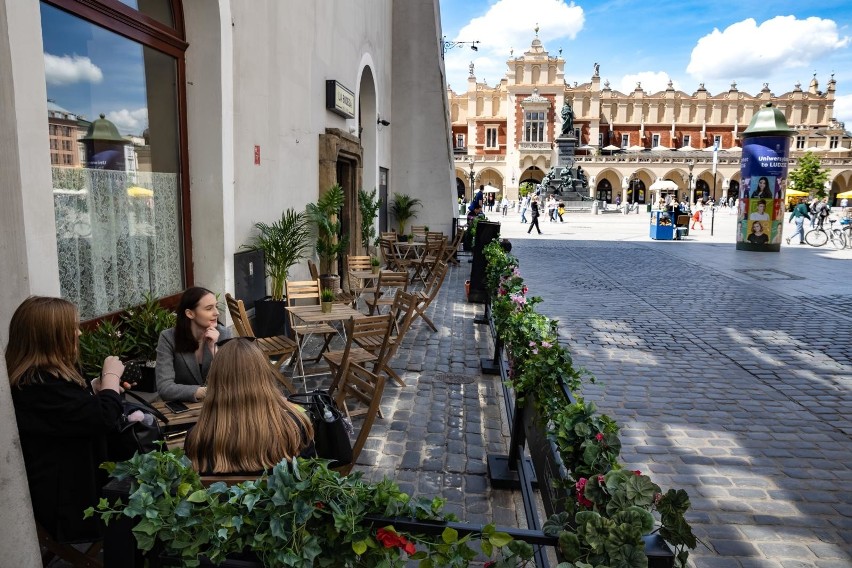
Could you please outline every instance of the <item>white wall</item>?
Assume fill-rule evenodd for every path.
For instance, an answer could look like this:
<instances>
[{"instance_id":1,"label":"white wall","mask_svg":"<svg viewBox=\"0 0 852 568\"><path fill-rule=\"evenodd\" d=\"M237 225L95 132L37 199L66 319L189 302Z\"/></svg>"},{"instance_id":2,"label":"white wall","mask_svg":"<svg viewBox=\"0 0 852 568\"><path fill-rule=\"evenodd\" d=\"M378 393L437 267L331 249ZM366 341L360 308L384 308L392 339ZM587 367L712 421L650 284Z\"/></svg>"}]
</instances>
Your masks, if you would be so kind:
<instances>
[{"instance_id":1,"label":"white wall","mask_svg":"<svg viewBox=\"0 0 852 568\"><path fill-rule=\"evenodd\" d=\"M59 291L58 268L50 175L45 88L39 9L39 3L2 0L0 4L0 139L0 252L0 341L4 351L8 338L8 322L20 302L30 294L57 295ZM0 556L3 565L27 568L41 566L25 473L4 360L0 366L0 501L3 505L0 515Z\"/></svg>"}]
</instances>

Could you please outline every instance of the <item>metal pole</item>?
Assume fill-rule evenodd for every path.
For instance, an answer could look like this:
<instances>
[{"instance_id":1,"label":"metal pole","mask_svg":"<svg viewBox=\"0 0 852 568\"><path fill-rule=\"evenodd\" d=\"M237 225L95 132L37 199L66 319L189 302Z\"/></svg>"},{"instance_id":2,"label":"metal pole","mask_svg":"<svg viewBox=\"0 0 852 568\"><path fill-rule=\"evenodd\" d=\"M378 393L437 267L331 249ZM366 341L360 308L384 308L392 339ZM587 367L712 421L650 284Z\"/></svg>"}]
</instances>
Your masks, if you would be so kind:
<instances>
[{"instance_id":1,"label":"metal pole","mask_svg":"<svg viewBox=\"0 0 852 568\"><path fill-rule=\"evenodd\" d=\"M713 236L714 230L715 212L717 204L715 196L716 184L716 174L714 173L713 196L713 205L711 208L711 231L710 235Z\"/></svg>"}]
</instances>

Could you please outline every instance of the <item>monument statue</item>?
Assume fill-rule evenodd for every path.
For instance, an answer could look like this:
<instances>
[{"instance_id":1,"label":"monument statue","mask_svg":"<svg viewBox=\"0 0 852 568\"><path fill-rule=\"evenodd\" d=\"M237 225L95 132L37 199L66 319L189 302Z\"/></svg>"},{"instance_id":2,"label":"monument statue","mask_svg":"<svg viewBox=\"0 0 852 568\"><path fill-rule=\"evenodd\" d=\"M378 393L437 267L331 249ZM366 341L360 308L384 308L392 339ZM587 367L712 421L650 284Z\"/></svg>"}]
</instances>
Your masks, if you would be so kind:
<instances>
[{"instance_id":1,"label":"monument statue","mask_svg":"<svg viewBox=\"0 0 852 568\"><path fill-rule=\"evenodd\" d=\"M569 103L566 102L563 107L561 111L561 117L563 122L562 127L561 136L569 136L573 135L574 113Z\"/></svg>"},{"instance_id":2,"label":"monument statue","mask_svg":"<svg viewBox=\"0 0 852 568\"><path fill-rule=\"evenodd\" d=\"M562 190L574 191L573 183L574 181L569 168L564 166L560 173L560 181L559 192L561 193Z\"/></svg>"},{"instance_id":3,"label":"monument statue","mask_svg":"<svg viewBox=\"0 0 852 568\"><path fill-rule=\"evenodd\" d=\"M600 66L598 62L594 63L594 76L597 77L599 76L599 72Z\"/></svg>"}]
</instances>

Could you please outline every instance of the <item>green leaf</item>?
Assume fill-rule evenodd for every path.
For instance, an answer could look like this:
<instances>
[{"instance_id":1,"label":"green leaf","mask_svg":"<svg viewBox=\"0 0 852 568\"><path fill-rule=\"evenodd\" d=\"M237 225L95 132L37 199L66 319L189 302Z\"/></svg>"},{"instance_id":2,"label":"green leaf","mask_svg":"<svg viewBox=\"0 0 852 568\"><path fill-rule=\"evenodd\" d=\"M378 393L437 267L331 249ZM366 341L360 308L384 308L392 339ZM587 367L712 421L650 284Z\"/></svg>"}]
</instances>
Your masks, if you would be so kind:
<instances>
[{"instance_id":1,"label":"green leaf","mask_svg":"<svg viewBox=\"0 0 852 568\"><path fill-rule=\"evenodd\" d=\"M442 533L441 537L444 543L450 544L454 543L458 541L458 531L450 527L446 527Z\"/></svg>"},{"instance_id":2,"label":"green leaf","mask_svg":"<svg viewBox=\"0 0 852 568\"><path fill-rule=\"evenodd\" d=\"M207 491L203 489L199 489L192 493L186 500L191 503L201 503L206 501L207 497Z\"/></svg>"},{"instance_id":3,"label":"green leaf","mask_svg":"<svg viewBox=\"0 0 852 568\"><path fill-rule=\"evenodd\" d=\"M494 532L488 539L493 545L499 548L508 545L513 539L508 533L502 532Z\"/></svg>"},{"instance_id":4,"label":"green leaf","mask_svg":"<svg viewBox=\"0 0 852 568\"><path fill-rule=\"evenodd\" d=\"M355 553L360 556L364 554L367 550L367 543L364 539L360 541L352 543L352 548Z\"/></svg>"}]
</instances>

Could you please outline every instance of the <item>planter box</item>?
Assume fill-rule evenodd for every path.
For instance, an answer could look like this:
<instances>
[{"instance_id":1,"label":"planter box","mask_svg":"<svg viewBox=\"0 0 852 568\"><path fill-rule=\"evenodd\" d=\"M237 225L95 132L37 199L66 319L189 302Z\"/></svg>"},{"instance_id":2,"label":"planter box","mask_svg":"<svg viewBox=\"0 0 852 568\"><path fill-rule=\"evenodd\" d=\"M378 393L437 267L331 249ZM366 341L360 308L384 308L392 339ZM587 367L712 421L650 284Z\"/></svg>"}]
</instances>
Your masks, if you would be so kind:
<instances>
[{"instance_id":1,"label":"planter box","mask_svg":"<svg viewBox=\"0 0 852 568\"><path fill-rule=\"evenodd\" d=\"M492 241L499 237L500 223L485 221L479 221L476 227L476 236L473 248L473 259L470 277L470 288L469 301L477 303L487 303L489 296L486 283L486 273L487 263L483 253L484 248Z\"/></svg>"},{"instance_id":2,"label":"planter box","mask_svg":"<svg viewBox=\"0 0 852 568\"><path fill-rule=\"evenodd\" d=\"M261 338L282 335L290 335L288 314L285 308L286 304L285 300L277 301L273 300L270 296L255 301L255 312L253 326L253 330L256 336Z\"/></svg>"}]
</instances>

